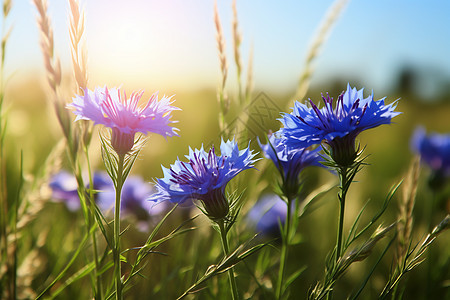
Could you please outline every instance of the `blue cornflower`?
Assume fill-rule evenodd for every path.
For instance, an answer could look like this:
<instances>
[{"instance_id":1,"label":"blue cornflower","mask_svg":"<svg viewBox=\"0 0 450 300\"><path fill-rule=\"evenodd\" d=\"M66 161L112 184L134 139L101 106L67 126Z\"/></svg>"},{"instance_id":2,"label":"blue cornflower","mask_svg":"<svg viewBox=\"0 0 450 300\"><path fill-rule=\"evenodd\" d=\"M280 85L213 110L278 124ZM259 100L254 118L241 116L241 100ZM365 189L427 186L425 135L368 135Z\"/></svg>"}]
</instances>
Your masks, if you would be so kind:
<instances>
[{"instance_id":1,"label":"blue cornflower","mask_svg":"<svg viewBox=\"0 0 450 300\"><path fill-rule=\"evenodd\" d=\"M321 147L317 147L316 149L302 148L291 148L286 145L286 140L282 138L280 132L277 132L273 134L269 134L269 141L267 144L263 144L258 140L260 146L264 153L265 157L271 159L277 168L282 178L281 188L284 195L291 200L297 196L300 185L299 178L300 172L305 168L309 166L324 166L320 163L322 159L318 153L321 149Z\"/></svg>"},{"instance_id":2,"label":"blue cornflower","mask_svg":"<svg viewBox=\"0 0 450 300\"><path fill-rule=\"evenodd\" d=\"M377 101L373 101L373 93L365 99L363 96L363 89L359 90L352 88L348 84L347 91L338 97L334 109L333 106L333 99L327 93L326 97L322 95L325 106L319 109L310 99L310 106L296 101L292 114L285 114L280 120L284 126L281 131L286 140L287 146L295 148L303 148L315 144L319 144L323 141L331 147L331 156L336 163L343 166L348 166L352 164L356 158L355 139L359 133L365 130L376 127L383 124L390 124L392 118L401 113L394 111L397 105L397 101L387 105L384 104L384 98Z\"/></svg>"},{"instance_id":3,"label":"blue cornflower","mask_svg":"<svg viewBox=\"0 0 450 300\"><path fill-rule=\"evenodd\" d=\"M77 182L75 177L71 174L66 171L61 171L53 176L49 182L49 186L52 191L52 199L60 202L64 202L70 211L77 211L80 207L80 202L77 189Z\"/></svg>"},{"instance_id":4,"label":"blue cornflower","mask_svg":"<svg viewBox=\"0 0 450 300\"><path fill-rule=\"evenodd\" d=\"M146 199L154 192L151 185L145 182L141 177L135 176L130 176L124 184L121 196L121 210L124 217L131 217L137 220L139 229L145 230L148 221L153 216L160 215L168 206L164 203L151 203ZM52 190L52 199L65 203L69 210L74 211L80 209L80 201L77 190L77 184L75 176L65 171L61 171L52 177L49 185ZM106 172L94 172L93 179L94 198L100 209L105 213L110 211L114 208L115 200L115 190L112 180Z\"/></svg>"},{"instance_id":5,"label":"blue cornflower","mask_svg":"<svg viewBox=\"0 0 450 300\"><path fill-rule=\"evenodd\" d=\"M421 159L427 163L433 171L435 179L442 179L446 177L450 177L450 135L438 134L432 134L426 135L425 129L419 126L414 133L411 143L413 150L420 155Z\"/></svg>"},{"instance_id":6,"label":"blue cornflower","mask_svg":"<svg viewBox=\"0 0 450 300\"><path fill-rule=\"evenodd\" d=\"M188 200L200 200L204 207L206 213L212 220L219 220L224 218L228 215L230 206L224 194L225 188L229 181L242 171L253 167L255 153L248 148L239 151L237 143L233 140L225 142L222 140L220 148L221 155L216 155L214 147L207 152L203 151L203 147L199 150L189 148L189 155L184 156L189 160L187 163L177 159L170 169L163 167L164 178L158 179L156 184L157 192L149 198L153 201L158 200L169 200L174 203L182 203Z\"/></svg>"},{"instance_id":7,"label":"blue cornflower","mask_svg":"<svg viewBox=\"0 0 450 300\"><path fill-rule=\"evenodd\" d=\"M78 210L81 207L77 189L78 188L77 181L74 175L66 171L61 171L53 176L50 181L49 186L52 190L52 198L57 201L64 202L69 210L74 211ZM96 172L93 176L93 189L96 191L94 195L95 200L97 200L98 194L106 190L114 188L111 180L106 173L102 172ZM89 188L89 185L86 187Z\"/></svg>"},{"instance_id":8,"label":"blue cornflower","mask_svg":"<svg viewBox=\"0 0 450 300\"><path fill-rule=\"evenodd\" d=\"M272 194L268 194L259 199L257 203L251 208L248 214L248 221L251 226L255 228L257 232L262 234L266 236L277 237L281 237L280 230L280 224L282 225L285 223L287 214L287 206L286 202L281 199L278 195Z\"/></svg>"}]
</instances>

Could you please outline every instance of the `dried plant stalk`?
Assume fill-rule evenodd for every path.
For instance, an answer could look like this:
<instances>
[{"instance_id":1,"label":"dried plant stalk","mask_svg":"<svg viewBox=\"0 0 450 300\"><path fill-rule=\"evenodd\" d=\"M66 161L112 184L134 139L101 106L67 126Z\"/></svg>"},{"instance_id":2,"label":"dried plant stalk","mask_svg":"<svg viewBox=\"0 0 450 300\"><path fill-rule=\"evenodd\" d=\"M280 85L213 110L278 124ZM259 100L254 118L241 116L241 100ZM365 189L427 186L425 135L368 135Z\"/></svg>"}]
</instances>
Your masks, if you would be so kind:
<instances>
[{"instance_id":1,"label":"dried plant stalk","mask_svg":"<svg viewBox=\"0 0 450 300\"><path fill-rule=\"evenodd\" d=\"M220 107L219 114L219 126L221 133L225 128L225 117L223 117L227 114L229 107L229 102L224 92L228 72L228 68L225 50L225 40L218 12L217 3L215 1L214 12L214 22L216 30L216 39L219 57L220 66L222 79L218 91L218 99Z\"/></svg>"},{"instance_id":2,"label":"dried plant stalk","mask_svg":"<svg viewBox=\"0 0 450 300\"><path fill-rule=\"evenodd\" d=\"M56 95L56 88L60 85L61 81L61 67L59 59L54 55L54 42L53 31L50 24L50 20L47 15L48 5L46 0L32 0L38 11L38 23L40 30L41 35L41 39L40 43L42 52L44 57L44 62L47 72L47 76L49 84Z\"/></svg>"},{"instance_id":3,"label":"dried plant stalk","mask_svg":"<svg viewBox=\"0 0 450 300\"><path fill-rule=\"evenodd\" d=\"M83 10L80 14L80 8L79 1L75 0L69 0L70 10L70 24L69 29L71 45L71 51L74 74L76 80L77 88L77 93L79 92L83 93L83 91L87 86L88 81L86 55L87 51L86 50L84 38L85 20L85 15Z\"/></svg>"},{"instance_id":4,"label":"dried plant stalk","mask_svg":"<svg viewBox=\"0 0 450 300\"><path fill-rule=\"evenodd\" d=\"M399 221L397 225L398 234L397 239L397 258L399 263L402 261L408 250L410 243L413 224L413 208L414 208L417 189L420 171L420 158L416 157L411 164L404 183L403 188L403 192L400 205L399 206L399 215L398 217Z\"/></svg>"},{"instance_id":5,"label":"dried plant stalk","mask_svg":"<svg viewBox=\"0 0 450 300\"><path fill-rule=\"evenodd\" d=\"M323 45L327 40L333 26L336 22L346 6L350 0L336 0L334 4L330 7L327 13L321 23L319 29L317 33L314 37L313 41L307 53L304 69L301 75L296 93L294 99L297 100L302 100L305 96L309 88L310 82L311 77L313 72L313 62L315 58L319 55L320 50Z\"/></svg>"},{"instance_id":6,"label":"dried plant stalk","mask_svg":"<svg viewBox=\"0 0 450 300\"><path fill-rule=\"evenodd\" d=\"M253 88L253 45L250 49L249 56L249 58L247 70L247 76L245 93L246 103L249 103L250 101L251 96Z\"/></svg>"},{"instance_id":7,"label":"dried plant stalk","mask_svg":"<svg viewBox=\"0 0 450 300\"><path fill-rule=\"evenodd\" d=\"M85 17L84 10L80 9L80 5L78 0L69 0L70 11L69 12L69 17L70 21L69 30L71 45L71 52L74 76L77 87L75 93L83 95L88 83L87 64L87 53L85 39ZM93 125L86 120L82 120L82 122L79 122L81 139L86 146L90 144L92 133Z\"/></svg>"},{"instance_id":8,"label":"dried plant stalk","mask_svg":"<svg viewBox=\"0 0 450 300\"><path fill-rule=\"evenodd\" d=\"M217 6L217 2L216 1L214 8L214 21L216 29L216 38L217 46L219 53L219 57L221 73L222 77L221 85L222 91L225 86L227 77L228 68L225 50L226 45L225 44L225 39L224 37Z\"/></svg>"},{"instance_id":9,"label":"dried plant stalk","mask_svg":"<svg viewBox=\"0 0 450 300\"><path fill-rule=\"evenodd\" d=\"M60 93L59 91L61 83L61 67L59 58L54 53L54 44L53 31L49 16L47 15L48 5L46 0L32 0L38 12L38 16L37 19L40 30L41 42L40 40L41 50L43 54L44 62L47 73L48 82L51 88L53 103L58 120L65 136L70 143L77 145L76 136L72 134L72 122L68 111L65 107L65 102L60 100Z\"/></svg>"},{"instance_id":10,"label":"dried plant stalk","mask_svg":"<svg viewBox=\"0 0 450 300\"><path fill-rule=\"evenodd\" d=\"M18 210L18 216L17 231L19 232L27 227L31 221L33 221L45 204L50 196L49 188L47 184L49 181L50 177L57 173L61 169L62 163L62 158L64 155L66 150L64 141L62 139L53 149L43 164L45 167L42 176L37 179L33 184L33 188L23 197L29 201L23 201Z\"/></svg>"},{"instance_id":11,"label":"dried plant stalk","mask_svg":"<svg viewBox=\"0 0 450 300\"><path fill-rule=\"evenodd\" d=\"M245 99L242 94L242 84L241 80L242 66L240 52L240 47L242 40L242 36L239 32L239 28L238 19L237 13L236 0L234 0L232 3L233 18L232 23L233 42L234 58L237 72L238 94L239 103L242 105Z\"/></svg>"}]
</instances>

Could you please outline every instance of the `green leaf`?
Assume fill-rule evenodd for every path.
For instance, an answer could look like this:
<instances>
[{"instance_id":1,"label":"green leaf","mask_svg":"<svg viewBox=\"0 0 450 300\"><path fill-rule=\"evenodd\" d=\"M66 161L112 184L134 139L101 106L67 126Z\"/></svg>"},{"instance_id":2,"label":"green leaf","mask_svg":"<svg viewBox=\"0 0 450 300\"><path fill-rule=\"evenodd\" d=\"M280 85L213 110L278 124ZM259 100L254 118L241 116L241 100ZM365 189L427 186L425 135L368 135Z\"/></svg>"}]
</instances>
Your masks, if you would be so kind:
<instances>
[{"instance_id":1,"label":"green leaf","mask_svg":"<svg viewBox=\"0 0 450 300\"><path fill-rule=\"evenodd\" d=\"M307 268L308 267L304 266L289 276L286 280L284 284L284 285L283 289L282 294L284 294L289 286L293 283L292 282L296 280Z\"/></svg>"},{"instance_id":2,"label":"green leaf","mask_svg":"<svg viewBox=\"0 0 450 300\"><path fill-rule=\"evenodd\" d=\"M39 295L36 299L41 299L46 292L48 291L63 277L70 267L75 261L78 256L82 251L90 235L90 231L86 233L75 252L72 256L68 263L67 262L66 266L56 277Z\"/></svg>"},{"instance_id":3,"label":"green leaf","mask_svg":"<svg viewBox=\"0 0 450 300\"><path fill-rule=\"evenodd\" d=\"M320 187L311 192L304 200L299 208L299 213L298 218L302 217L310 213L320 206L319 201L322 197L323 196L331 190L335 188L335 184L329 184L327 185L323 185Z\"/></svg>"},{"instance_id":4,"label":"green leaf","mask_svg":"<svg viewBox=\"0 0 450 300\"><path fill-rule=\"evenodd\" d=\"M95 262L91 262L85 266L73 275L66 280L51 296L50 299L54 299L57 296L68 286L78 280L86 276L92 272L95 268Z\"/></svg>"},{"instance_id":5,"label":"green leaf","mask_svg":"<svg viewBox=\"0 0 450 300\"><path fill-rule=\"evenodd\" d=\"M202 285L207 281L213 277L223 273L234 267L237 264L242 261L249 256L255 253L262 248L267 245L267 243L254 246L249 249L245 250L250 242L254 239L254 237L246 242L240 245L230 254L222 258L218 264L209 266L204 275L199 279L179 297L176 299L181 299L189 294L194 293L202 289Z\"/></svg>"}]
</instances>

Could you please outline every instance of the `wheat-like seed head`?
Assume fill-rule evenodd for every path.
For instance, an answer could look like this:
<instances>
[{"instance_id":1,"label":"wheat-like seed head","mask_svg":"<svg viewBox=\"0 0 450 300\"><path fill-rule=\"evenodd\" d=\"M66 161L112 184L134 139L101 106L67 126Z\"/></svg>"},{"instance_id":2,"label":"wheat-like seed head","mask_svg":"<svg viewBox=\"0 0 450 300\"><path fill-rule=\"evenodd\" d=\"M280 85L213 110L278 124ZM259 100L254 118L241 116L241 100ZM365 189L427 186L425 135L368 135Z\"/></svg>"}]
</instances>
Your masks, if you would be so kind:
<instances>
[{"instance_id":1,"label":"wheat-like seed head","mask_svg":"<svg viewBox=\"0 0 450 300\"><path fill-rule=\"evenodd\" d=\"M249 53L249 57L247 69L247 76L245 92L245 96L247 103L251 100L250 99L253 87L253 46L251 46Z\"/></svg>"},{"instance_id":2,"label":"wheat-like seed head","mask_svg":"<svg viewBox=\"0 0 450 300\"><path fill-rule=\"evenodd\" d=\"M18 210L18 216L17 231L20 235L20 231L27 227L27 226L37 215L50 197L50 193L48 185L49 179L61 169L62 163L62 158L65 154L66 146L64 140L61 140L53 149L44 163L45 168L42 175L33 185L28 194L27 194L22 198L27 200L22 202Z\"/></svg>"},{"instance_id":3,"label":"wheat-like seed head","mask_svg":"<svg viewBox=\"0 0 450 300\"><path fill-rule=\"evenodd\" d=\"M48 5L46 0L32 0L38 11L38 17L37 19L41 34L41 39L40 43L42 52L44 57L44 63L47 71L48 81L54 93L56 94L56 88L60 85L61 81L61 67L59 59L54 55L54 44L53 31L50 24L50 20L47 14Z\"/></svg>"},{"instance_id":4,"label":"wheat-like seed head","mask_svg":"<svg viewBox=\"0 0 450 300\"><path fill-rule=\"evenodd\" d=\"M400 259L405 255L408 249L411 237L412 230L413 224L413 210L415 202L420 171L420 158L416 157L411 164L408 172L403 186L401 202L399 206L399 215L398 217L399 221L397 225L398 234L397 239L398 240L397 247L397 258Z\"/></svg>"},{"instance_id":5,"label":"wheat-like seed head","mask_svg":"<svg viewBox=\"0 0 450 300\"><path fill-rule=\"evenodd\" d=\"M23 260L17 271L17 283L18 299L31 299L36 298L37 294L32 285L33 280L37 278L44 271L48 261L42 250L37 248L35 248L28 253Z\"/></svg>"},{"instance_id":6,"label":"wheat-like seed head","mask_svg":"<svg viewBox=\"0 0 450 300\"><path fill-rule=\"evenodd\" d=\"M87 71L86 50L84 40L83 38L85 29L85 18L84 11L80 12L80 8L79 1L75 0L69 0L70 8L70 24L69 29L71 45L71 51L74 74L76 80L77 88L77 93L81 92L82 93L87 86L88 78Z\"/></svg>"},{"instance_id":7,"label":"wheat-like seed head","mask_svg":"<svg viewBox=\"0 0 450 300\"><path fill-rule=\"evenodd\" d=\"M9 14L10 11L12 7L12 1L10 0L5 0L3 3L3 15L5 19Z\"/></svg>"},{"instance_id":8,"label":"wheat-like seed head","mask_svg":"<svg viewBox=\"0 0 450 300\"><path fill-rule=\"evenodd\" d=\"M71 45L71 53L74 75L77 88L75 93L83 95L88 83L87 64L87 53L85 41L85 15L83 10L80 10L80 5L78 0L69 0L70 10L69 15L70 21L69 30ZM79 122L80 138L83 141L84 145L89 145L91 138L92 129L93 125L89 122L85 120Z\"/></svg>"},{"instance_id":9,"label":"wheat-like seed head","mask_svg":"<svg viewBox=\"0 0 450 300\"><path fill-rule=\"evenodd\" d=\"M53 29L52 29L49 16L47 15L48 5L46 0L32 0L38 12L37 21L41 32L40 36L41 36L40 44L44 59L44 63L47 73L47 78L51 88L53 104L55 108L56 115L65 136L68 140L72 135L71 119L68 111L65 107L65 101L60 101L59 91L61 86L61 66L59 58L54 53L54 40Z\"/></svg>"},{"instance_id":10,"label":"wheat-like seed head","mask_svg":"<svg viewBox=\"0 0 450 300\"><path fill-rule=\"evenodd\" d=\"M299 84L294 99L301 100L304 98L309 88L310 82L311 77L313 72L313 66L312 64L314 60L319 54L321 48L328 38L331 30L346 6L349 0L336 0L334 4L330 7L319 27L318 33L314 36L313 41L307 53L304 69L300 77Z\"/></svg>"},{"instance_id":11,"label":"wheat-like seed head","mask_svg":"<svg viewBox=\"0 0 450 300\"><path fill-rule=\"evenodd\" d=\"M234 55L237 72L238 80L240 79L240 75L242 71L242 67L240 53L239 49L242 41L242 36L239 32L238 21L237 13L236 0L234 0L232 4L233 16L232 26L233 28L233 37Z\"/></svg>"},{"instance_id":12,"label":"wheat-like seed head","mask_svg":"<svg viewBox=\"0 0 450 300\"><path fill-rule=\"evenodd\" d=\"M216 37L217 45L219 53L219 58L222 77L221 89L223 90L224 89L227 77L228 68L225 50L225 40L218 12L217 3L216 1L214 8L214 21L216 29Z\"/></svg>"}]
</instances>

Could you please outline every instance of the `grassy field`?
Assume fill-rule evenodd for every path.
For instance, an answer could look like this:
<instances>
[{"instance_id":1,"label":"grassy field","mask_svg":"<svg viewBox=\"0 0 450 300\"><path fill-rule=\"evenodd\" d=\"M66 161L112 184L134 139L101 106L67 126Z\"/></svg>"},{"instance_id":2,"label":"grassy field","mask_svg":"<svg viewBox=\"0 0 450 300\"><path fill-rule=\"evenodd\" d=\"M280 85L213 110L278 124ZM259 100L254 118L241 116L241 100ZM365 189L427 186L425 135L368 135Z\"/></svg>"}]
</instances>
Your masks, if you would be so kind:
<instances>
[{"instance_id":1,"label":"grassy field","mask_svg":"<svg viewBox=\"0 0 450 300\"><path fill-rule=\"evenodd\" d=\"M298 89L277 94L274 87L252 89L250 83L225 90L226 68L225 55L221 46L221 25L216 13L215 22L222 80L220 87L173 91L176 105L182 110L171 112L180 136L167 138L150 133L131 170L131 175L142 179L141 187L155 191L155 180L164 176L161 166L168 167L189 153L189 147L208 150L213 145L218 149L222 139L234 138L240 149L248 147L257 153L255 167L244 171L228 184L226 191L229 198L237 198L236 222L206 216L202 210L206 203L188 201L171 210L175 204L165 202L163 212L152 214L153 209L142 204L152 193L141 195L138 187L130 191L129 212L122 206L121 224L117 233L113 209L104 209L100 197L106 191L89 184L89 173L112 171L106 167L114 158L103 155L100 135L108 137L109 128L94 125L91 140L65 105L73 100L75 87L85 87L83 64L75 46L74 73L60 75L50 40L51 28L45 28L45 9L39 10L42 1L34 0L39 12L38 21L42 35L44 58L49 60L45 75L36 74L10 84L2 76L0 111L0 198L1 202L0 227L0 299L119 299L117 285L123 286L124 299L176 299L183 295L187 299L230 299L234 277L239 298L246 299L450 299L450 237L448 233L450 206L450 184L448 176L439 189L429 184L432 171L424 162L420 163L411 146L412 133L420 124L429 132L449 133L450 94L447 90L434 96L433 101L423 99L411 90L411 85L396 85L385 95L374 92L374 101L386 97L386 104L399 100L396 111L403 113L388 124L362 132L357 139L367 158L352 182L347 195L343 223L344 250L336 256L339 207L338 195L342 196L337 169L307 167L301 174L301 190L297 197L300 208L287 224L275 220L275 231L265 234L256 228L257 221L251 219L251 212L264 196L280 192L280 175L275 165L263 155L257 139L264 143L267 133L280 130L282 113L290 113L295 100L311 99L318 105L322 92L337 97L348 86L345 77L309 86L311 63L346 1L338 1L333 14L326 16L316 41L310 50ZM68 200L57 196L52 184L62 171L67 171L72 177L59 184L76 183L70 191L80 203L78 210L67 206ZM78 45L83 34L73 22L82 20L76 1L70 0L72 45ZM142 86L145 92L142 102L149 99L155 87ZM358 81L349 83L359 89L366 87L366 97L372 88ZM225 235L220 222L233 225ZM110 148L106 153L120 156L116 149ZM360 231L362 233L349 243L344 242ZM235 56L236 69L243 67ZM240 40L234 28L233 41ZM55 107L63 112L58 120ZM3 18L8 18L8 11L4 9ZM301 99L293 99L295 94L301 94ZM108 203L115 203L113 194ZM278 217L286 219L286 212Z\"/></svg>"}]
</instances>

